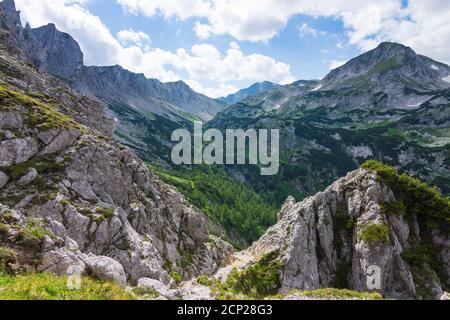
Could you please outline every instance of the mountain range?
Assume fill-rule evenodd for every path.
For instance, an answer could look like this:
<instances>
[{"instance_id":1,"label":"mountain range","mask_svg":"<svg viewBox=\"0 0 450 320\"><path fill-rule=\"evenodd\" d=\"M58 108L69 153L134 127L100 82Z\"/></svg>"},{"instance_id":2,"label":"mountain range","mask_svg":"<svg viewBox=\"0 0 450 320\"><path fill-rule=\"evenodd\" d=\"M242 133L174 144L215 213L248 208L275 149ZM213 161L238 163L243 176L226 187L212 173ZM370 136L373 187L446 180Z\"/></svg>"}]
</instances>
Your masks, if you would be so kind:
<instances>
[{"instance_id":1,"label":"mountain range","mask_svg":"<svg viewBox=\"0 0 450 320\"><path fill-rule=\"evenodd\" d=\"M235 176L239 176L261 192L272 190L273 199L280 202L289 194L302 198L323 189L337 178L356 168L367 159L375 159L395 166L438 187L447 195L450 191L450 115L448 111L450 95L450 67L415 53L412 49L396 43L382 43L376 48L350 61L338 69L334 70L321 81L301 81L250 97L233 106L228 107L209 122L207 126L225 129L230 127L249 128L280 128L281 158L281 172L277 177L255 178L254 168L240 166L229 169Z\"/></svg>"},{"instance_id":2,"label":"mountain range","mask_svg":"<svg viewBox=\"0 0 450 320\"><path fill-rule=\"evenodd\" d=\"M231 105L195 93L184 82L164 83L125 70L119 66L104 67L84 66L81 49L70 35L60 32L51 24L39 28L23 27L13 0L3 0L0 7L0 277L12 277L0 282L0 297L9 290L6 286L26 272L48 273L57 276L67 276L70 270L102 281L115 282L135 299L284 299L333 298L333 294L349 298L439 299L450 287L450 188L450 67L415 53L412 49L397 43L384 43L331 72L322 80L301 80L285 86L270 84L258 85L231 98L238 102ZM280 129L280 175L261 178L258 166L225 166L212 169L188 167L175 168L169 164L170 134L174 128L190 128L195 119L203 119L209 128L271 128ZM380 273L379 286L368 288L373 269Z\"/></svg>"},{"instance_id":3,"label":"mountain range","mask_svg":"<svg viewBox=\"0 0 450 320\"><path fill-rule=\"evenodd\" d=\"M74 89L97 100L104 105L109 116L116 119L117 125L117 135L120 141L139 150L140 154L148 156L165 150L172 131L179 126L189 127L193 120L209 120L224 107L224 103L195 92L185 83L181 81L168 83L162 83L155 79L148 79L142 74L133 73L118 66L97 67L84 65L83 54L79 45L70 35L57 30L54 24L32 29L28 24L22 28L19 13L15 9L14 1L2 1L1 8L4 18L4 24L11 30L12 38L8 41L17 42L23 49L23 54L40 70L48 73L64 81Z\"/></svg>"}]
</instances>

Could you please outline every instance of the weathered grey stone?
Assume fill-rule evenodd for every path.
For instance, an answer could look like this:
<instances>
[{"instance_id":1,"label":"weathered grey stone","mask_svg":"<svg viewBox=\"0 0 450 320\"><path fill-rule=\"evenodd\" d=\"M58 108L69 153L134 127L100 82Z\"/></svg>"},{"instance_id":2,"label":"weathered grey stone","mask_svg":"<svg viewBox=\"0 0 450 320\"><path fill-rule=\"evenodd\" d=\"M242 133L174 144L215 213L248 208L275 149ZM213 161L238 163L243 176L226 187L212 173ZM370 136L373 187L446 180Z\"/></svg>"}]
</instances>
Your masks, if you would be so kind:
<instances>
[{"instance_id":1,"label":"weathered grey stone","mask_svg":"<svg viewBox=\"0 0 450 320\"><path fill-rule=\"evenodd\" d=\"M38 173L36 169L32 168L30 168L17 182L18 185L23 187L31 183L38 177Z\"/></svg>"},{"instance_id":2,"label":"weathered grey stone","mask_svg":"<svg viewBox=\"0 0 450 320\"><path fill-rule=\"evenodd\" d=\"M122 266L120 263L113 259L105 256L86 256L84 261L91 274L96 277L103 280L116 282L120 285L125 287L127 280L126 275Z\"/></svg>"},{"instance_id":3,"label":"weathered grey stone","mask_svg":"<svg viewBox=\"0 0 450 320\"><path fill-rule=\"evenodd\" d=\"M16 139L4 141L0 143L0 167L8 167L13 165L22 163L28 160L38 152L38 143L35 138L31 137L27 137L23 139Z\"/></svg>"},{"instance_id":4,"label":"weathered grey stone","mask_svg":"<svg viewBox=\"0 0 450 320\"><path fill-rule=\"evenodd\" d=\"M77 253L74 253L64 248L60 249L57 249L43 253L41 261L36 270L36 271L48 273L63 276L71 275L73 270L79 271L80 275L84 272L85 268L85 264L84 263Z\"/></svg>"},{"instance_id":5,"label":"weathered grey stone","mask_svg":"<svg viewBox=\"0 0 450 320\"><path fill-rule=\"evenodd\" d=\"M52 154L56 153L74 144L80 136L80 132L79 132L75 130L64 130L60 132L55 136L48 142L46 142L46 146L40 153L41 155Z\"/></svg>"},{"instance_id":6,"label":"weathered grey stone","mask_svg":"<svg viewBox=\"0 0 450 320\"><path fill-rule=\"evenodd\" d=\"M4 187L8 182L9 181L9 177L4 173L0 171L0 189Z\"/></svg>"},{"instance_id":7,"label":"weathered grey stone","mask_svg":"<svg viewBox=\"0 0 450 320\"><path fill-rule=\"evenodd\" d=\"M142 278L138 280L137 287L151 289L157 292L161 295L165 297L170 297L174 295L174 291L172 290L167 286L161 282L160 281L148 278Z\"/></svg>"},{"instance_id":8,"label":"weathered grey stone","mask_svg":"<svg viewBox=\"0 0 450 320\"><path fill-rule=\"evenodd\" d=\"M9 111L5 112L0 112L0 129L19 129L23 127L23 118L21 113L17 111Z\"/></svg>"}]
</instances>

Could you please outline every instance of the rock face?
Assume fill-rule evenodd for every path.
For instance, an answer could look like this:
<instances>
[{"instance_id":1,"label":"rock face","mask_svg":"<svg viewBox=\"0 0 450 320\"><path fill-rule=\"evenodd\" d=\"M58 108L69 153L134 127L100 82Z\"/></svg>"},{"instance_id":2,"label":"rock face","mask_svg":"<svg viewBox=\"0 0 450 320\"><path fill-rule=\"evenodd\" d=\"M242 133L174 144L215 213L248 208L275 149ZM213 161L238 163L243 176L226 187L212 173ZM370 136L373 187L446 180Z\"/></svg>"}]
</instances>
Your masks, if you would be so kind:
<instances>
[{"instance_id":1,"label":"rock face","mask_svg":"<svg viewBox=\"0 0 450 320\"><path fill-rule=\"evenodd\" d=\"M0 6L0 11L10 13L2 16L2 35L16 40L0 46L0 148L0 222L2 226L0 246L11 248L17 255L17 261L8 266L10 273L33 270L64 275L73 273L88 274L102 279L115 281L122 285L136 285L141 278L155 279L167 285L172 282L172 277L188 279L201 274L211 274L228 260L233 251L232 246L209 233L215 228L209 219L186 201L175 188L162 182L134 153L113 139L114 121L104 115L102 105L69 89L66 84L32 67L22 54L28 49L21 45L21 38L10 29L14 26L21 30L12 1L4 1ZM71 40L50 26L37 30L35 36L44 38L42 45L53 59L66 59L79 61L61 72L70 73L79 66L80 54L65 58L57 54L66 52L65 47L49 50Z\"/></svg>"},{"instance_id":2,"label":"rock face","mask_svg":"<svg viewBox=\"0 0 450 320\"><path fill-rule=\"evenodd\" d=\"M148 79L142 74L136 74L126 70L119 66L111 66L109 67L85 67L77 74L73 78L74 84L74 88L85 94L96 97L102 101L110 101L106 104L107 108L111 104L118 104L124 106L133 106L133 110L141 113L150 112L160 115L172 120L179 120L183 119L183 112L192 114L204 120L209 120L221 109L221 105L214 100L195 92L191 89L183 81L167 83L162 83L155 79ZM119 119L124 115L118 114Z\"/></svg>"},{"instance_id":3,"label":"rock face","mask_svg":"<svg viewBox=\"0 0 450 320\"><path fill-rule=\"evenodd\" d=\"M83 66L83 54L77 42L68 34L58 31L53 23L48 25L33 29L27 25L24 32L28 38L24 41L28 44L27 49L28 56L32 57L32 61L39 69L51 74L65 79L69 79L77 73ZM35 41L30 41L31 38Z\"/></svg>"},{"instance_id":4,"label":"rock face","mask_svg":"<svg viewBox=\"0 0 450 320\"><path fill-rule=\"evenodd\" d=\"M416 252L428 237L416 217L409 221L400 215L389 215L383 212L382 207L384 203L391 203L396 200L393 192L384 183L380 182L376 173L360 169L349 174L332 185L324 191L299 203L292 198L288 199L278 215L278 223L267 231L247 252L258 259L274 251L279 252L278 257L283 263L280 291L287 292L292 289L307 290L332 287L341 287L361 291L377 290L387 297L404 298L439 299L443 293L442 287L448 287L448 260L450 240L447 235L435 229L428 245L433 245L439 248L441 278L437 275L436 270L428 266L419 271L416 265L409 263L405 256L405 252ZM365 236L367 229L377 234L376 239Z\"/></svg>"}]
</instances>

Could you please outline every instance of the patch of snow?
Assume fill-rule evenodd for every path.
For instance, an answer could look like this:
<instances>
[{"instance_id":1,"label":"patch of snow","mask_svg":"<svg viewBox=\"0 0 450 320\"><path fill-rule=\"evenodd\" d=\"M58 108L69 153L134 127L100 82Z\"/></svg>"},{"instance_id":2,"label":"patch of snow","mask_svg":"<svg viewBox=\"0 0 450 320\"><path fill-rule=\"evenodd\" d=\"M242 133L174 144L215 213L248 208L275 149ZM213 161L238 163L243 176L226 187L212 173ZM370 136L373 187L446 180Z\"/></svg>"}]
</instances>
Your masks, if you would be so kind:
<instances>
[{"instance_id":1,"label":"patch of snow","mask_svg":"<svg viewBox=\"0 0 450 320\"><path fill-rule=\"evenodd\" d=\"M444 81L450 83L450 75L448 76L447 76L441 79Z\"/></svg>"},{"instance_id":2,"label":"patch of snow","mask_svg":"<svg viewBox=\"0 0 450 320\"><path fill-rule=\"evenodd\" d=\"M438 68L437 66L433 64L432 66L431 64L431 68L434 70L439 70L439 66Z\"/></svg>"},{"instance_id":3,"label":"patch of snow","mask_svg":"<svg viewBox=\"0 0 450 320\"><path fill-rule=\"evenodd\" d=\"M315 88L311 91L314 92L319 90L323 87L321 84L319 85Z\"/></svg>"},{"instance_id":4,"label":"patch of snow","mask_svg":"<svg viewBox=\"0 0 450 320\"><path fill-rule=\"evenodd\" d=\"M114 120L116 123L119 122L118 118L114 118Z\"/></svg>"},{"instance_id":5,"label":"patch of snow","mask_svg":"<svg viewBox=\"0 0 450 320\"><path fill-rule=\"evenodd\" d=\"M419 103L417 104L409 104L408 107L418 107L423 103Z\"/></svg>"}]
</instances>

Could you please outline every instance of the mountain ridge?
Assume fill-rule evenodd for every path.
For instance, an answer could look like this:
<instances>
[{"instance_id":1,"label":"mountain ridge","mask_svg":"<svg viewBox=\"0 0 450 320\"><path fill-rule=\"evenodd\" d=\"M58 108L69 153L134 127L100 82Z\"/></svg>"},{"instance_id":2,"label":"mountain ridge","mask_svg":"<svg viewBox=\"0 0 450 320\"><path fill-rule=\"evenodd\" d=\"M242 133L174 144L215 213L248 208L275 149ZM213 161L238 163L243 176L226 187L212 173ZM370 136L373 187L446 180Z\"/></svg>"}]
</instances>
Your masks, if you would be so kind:
<instances>
[{"instance_id":1,"label":"mountain ridge","mask_svg":"<svg viewBox=\"0 0 450 320\"><path fill-rule=\"evenodd\" d=\"M259 82L255 83L249 87L241 89L237 92L224 97L218 99L230 105L235 104L249 97L275 88L280 87L280 85L269 81L262 81L264 82Z\"/></svg>"}]
</instances>

